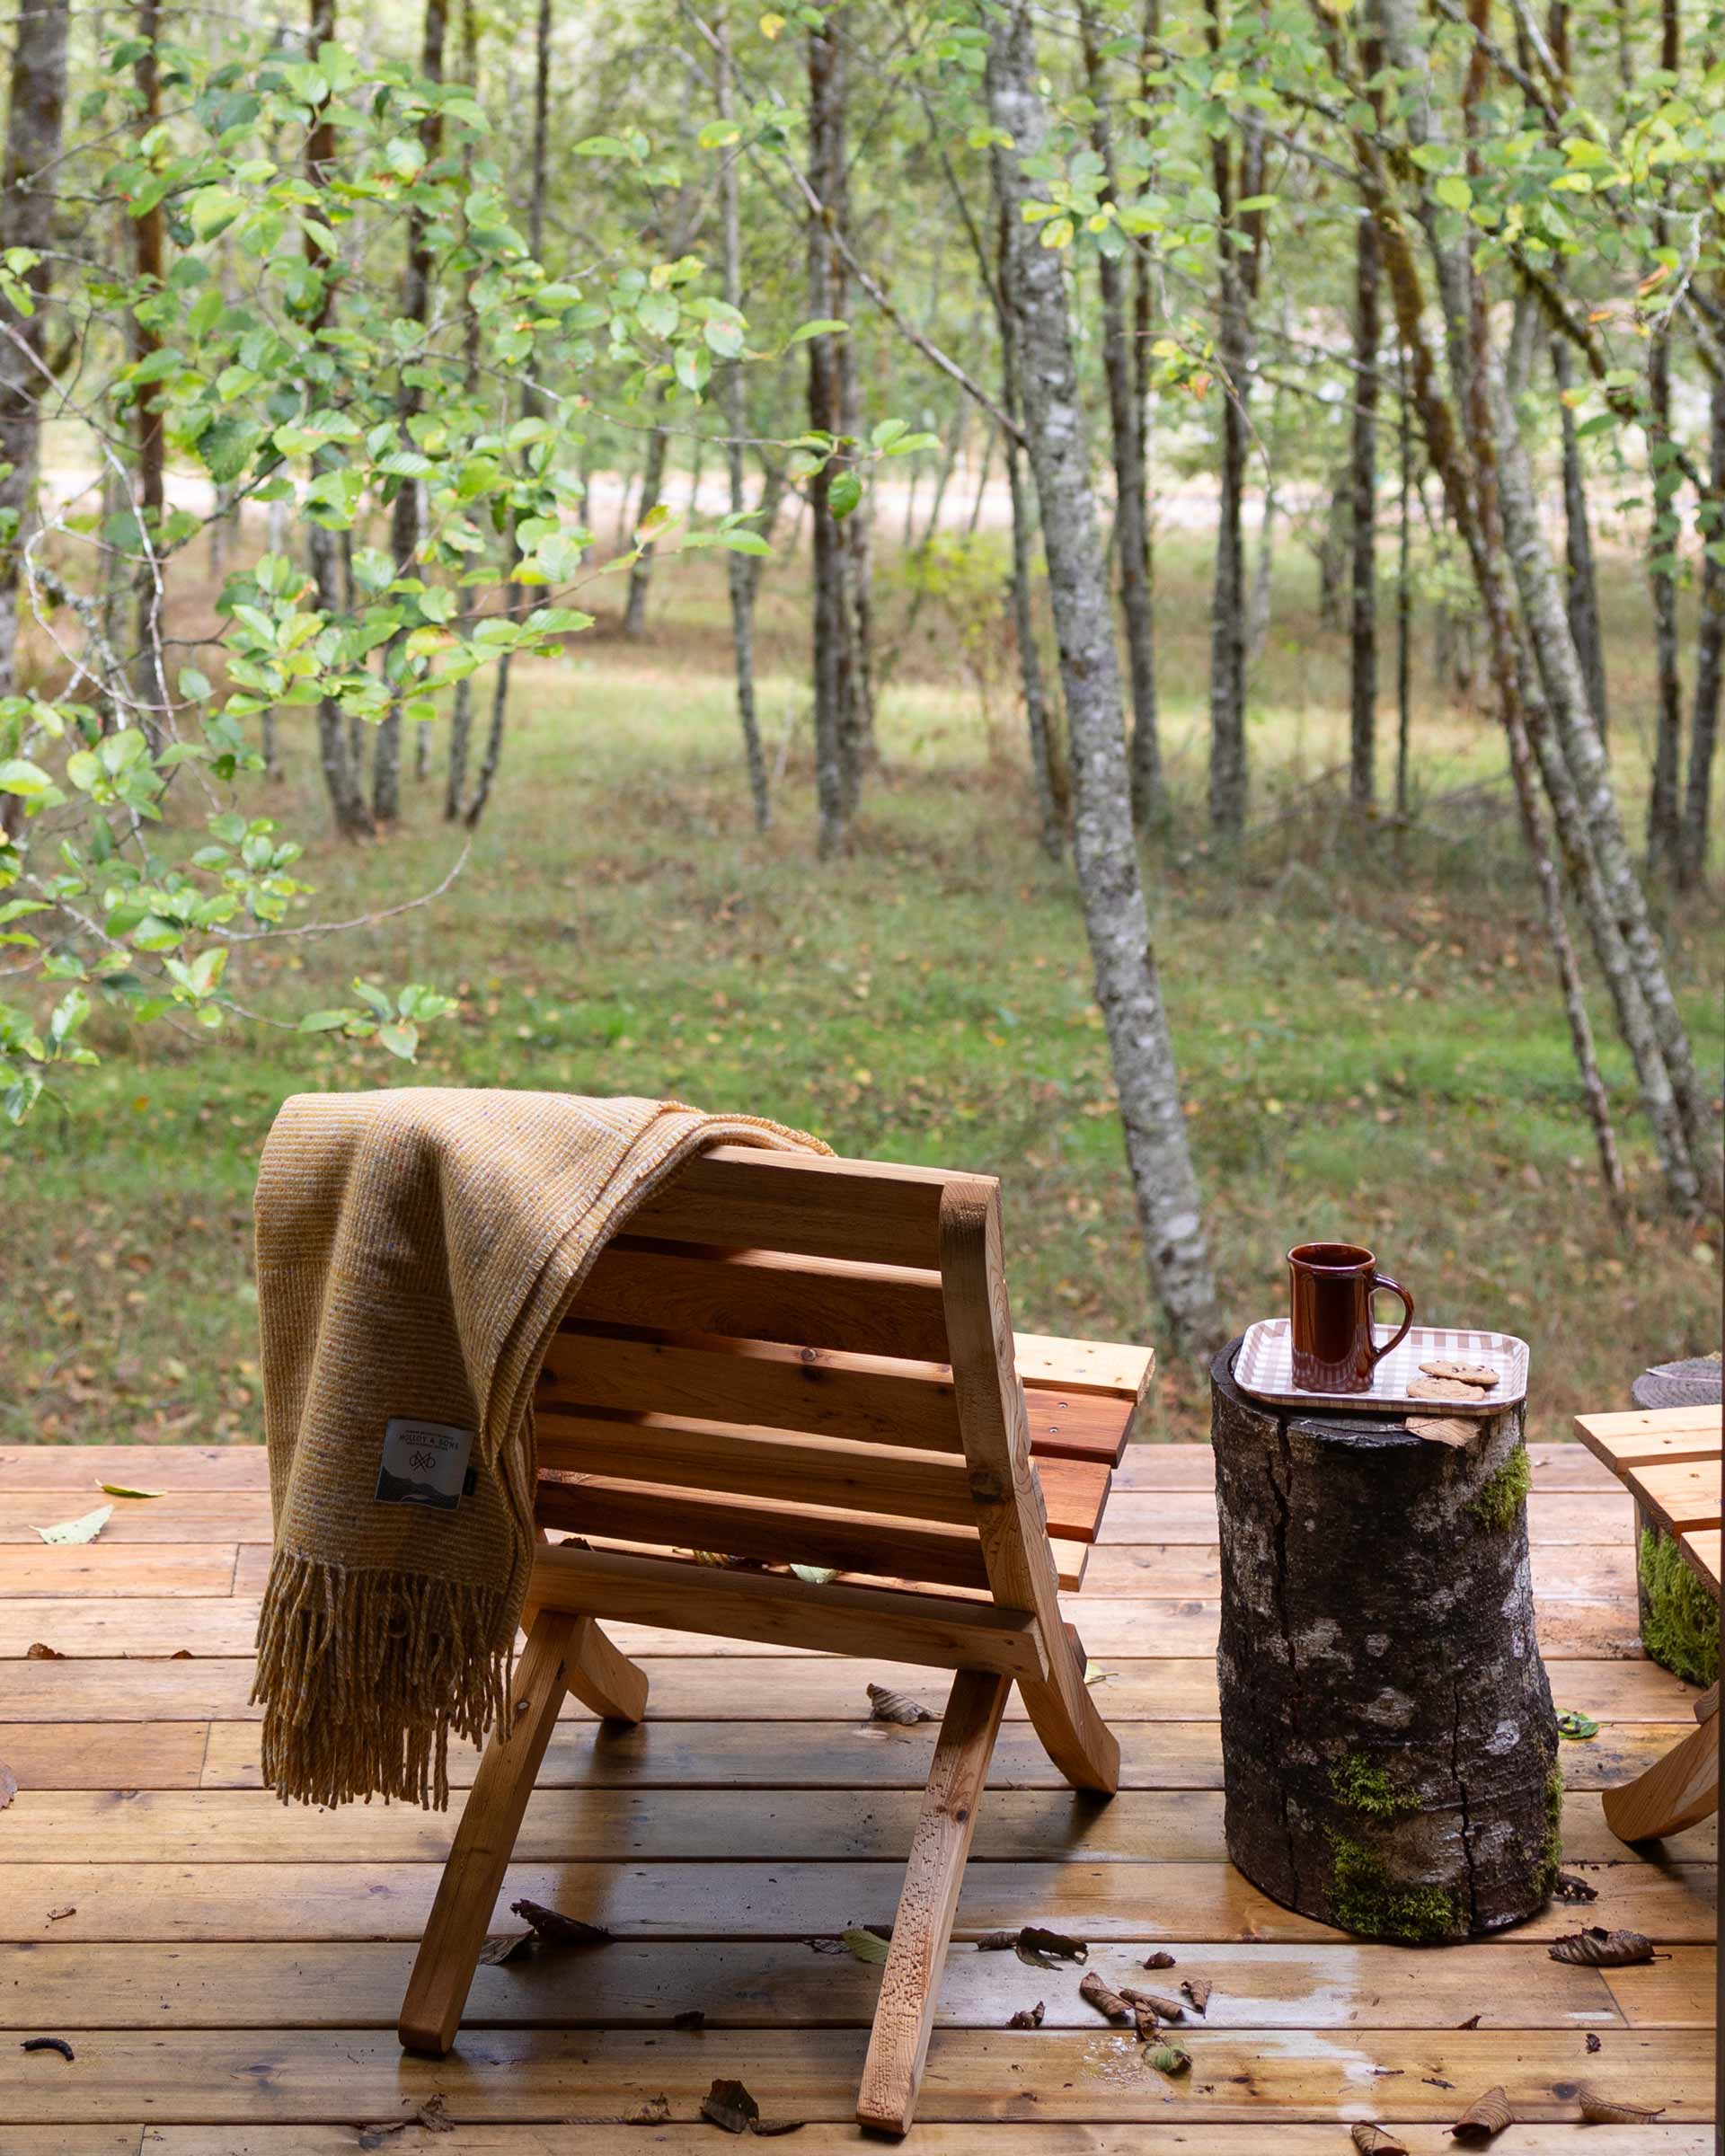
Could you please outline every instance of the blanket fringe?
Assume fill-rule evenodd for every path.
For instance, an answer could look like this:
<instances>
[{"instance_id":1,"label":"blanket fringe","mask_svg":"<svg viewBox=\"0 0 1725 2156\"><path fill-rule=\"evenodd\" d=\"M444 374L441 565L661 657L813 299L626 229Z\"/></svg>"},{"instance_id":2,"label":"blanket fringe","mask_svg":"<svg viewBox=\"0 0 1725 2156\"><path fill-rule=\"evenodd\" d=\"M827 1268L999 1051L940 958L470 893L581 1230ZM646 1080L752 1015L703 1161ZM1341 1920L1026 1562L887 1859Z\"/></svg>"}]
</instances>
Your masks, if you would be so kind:
<instances>
[{"instance_id":1,"label":"blanket fringe","mask_svg":"<svg viewBox=\"0 0 1725 2156\"><path fill-rule=\"evenodd\" d=\"M273 1559L259 1623L257 1673L252 1700L263 1705L262 1774L282 1799L330 1807L374 1793L442 1810L448 1804L447 1749L451 1733L479 1745L494 1723L507 1731L513 1725L508 1588L477 1588L421 1574L345 1568L279 1548Z\"/></svg>"}]
</instances>

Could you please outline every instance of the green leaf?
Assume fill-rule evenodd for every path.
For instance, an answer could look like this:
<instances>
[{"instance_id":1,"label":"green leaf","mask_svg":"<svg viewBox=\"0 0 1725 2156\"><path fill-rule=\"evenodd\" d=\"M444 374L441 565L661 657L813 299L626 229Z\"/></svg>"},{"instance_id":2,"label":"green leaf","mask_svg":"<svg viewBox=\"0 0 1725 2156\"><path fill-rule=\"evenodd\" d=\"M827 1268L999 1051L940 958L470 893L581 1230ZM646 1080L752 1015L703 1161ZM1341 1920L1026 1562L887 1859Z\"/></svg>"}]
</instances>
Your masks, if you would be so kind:
<instances>
[{"instance_id":1,"label":"green leaf","mask_svg":"<svg viewBox=\"0 0 1725 2156\"><path fill-rule=\"evenodd\" d=\"M848 333L849 325L845 321L830 318L818 318L803 323L794 331L787 340L787 345L794 345L818 336Z\"/></svg>"},{"instance_id":2,"label":"green leaf","mask_svg":"<svg viewBox=\"0 0 1725 2156\"><path fill-rule=\"evenodd\" d=\"M1464 212L1472 206L1473 191L1467 179L1456 174L1446 174L1437 180L1433 189L1434 197L1443 206L1455 210Z\"/></svg>"},{"instance_id":3,"label":"green leaf","mask_svg":"<svg viewBox=\"0 0 1725 2156\"><path fill-rule=\"evenodd\" d=\"M316 1011L304 1014L298 1022L298 1030L308 1033L335 1030L348 1024L356 1013L349 1009Z\"/></svg>"},{"instance_id":4,"label":"green leaf","mask_svg":"<svg viewBox=\"0 0 1725 2156\"><path fill-rule=\"evenodd\" d=\"M49 1527L39 1527L35 1530L43 1542L51 1545L84 1544L93 1541L112 1515L113 1507L105 1506L75 1519L60 1523Z\"/></svg>"},{"instance_id":5,"label":"green leaf","mask_svg":"<svg viewBox=\"0 0 1725 2156\"><path fill-rule=\"evenodd\" d=\"M106 1482L100 1484L102 1493L114 1497L130 1499L153 1499L162 1498L165 1493L159 1490L143 1489Z\"/></svg>"},{"instance_id":6,"label":"green leaf","mask_svg":"<svg viewBox=\"0 0 1725 2156\"><path fill-rule=\"evenodd\" d=\"M873 1931L862 1927L850 1927L841 1933L842 1941L853 1956L861 1962L878 1965L886 1963L889 1954L889 1943Z\"/></svg>"},{"instance_id":7,"label":"green leaf","mask_svg":"<svg viewBox=\"0 0 1725 2156\"><path fill-rule=\"evenodd\" d=\"M584 138L574 146L572 154L580 156L599 158L629 157L631 153L628 144L614 137L597 135Z\"/></svg>"},{"instance_id":8,"label":"green leaf","mask_svg":"<svg viewBox=\"0 0 1725 2156\"><path fill-rule=\"evenodd\" d=\"M836 520L842 520L854 511L863 496L861 476L852 469L839 473L833 481L828 490L827 501L830 513Z\"/></svg>"},{"instance_id":9,"label":"green leaf","mask_svg":"<svg viewBox=\"0 0 1725 2156\"><path fill-rule=\"evenodd\" d=\"M53 782L49 774L34 763L26 758L12 758L0 763L0 792L13 794L25 800L39 799L51 791Z\"/></svg>"},{"instance_id":10,"label":"green leaf","mask_svg":"<svg viewBox=\"0 0 1725 2156\"><path fill-rule=\"evenodd\" d=\"M1579 1710L1560 1710L1556 1717L1556 1725L1561 1736L1576 1741L1586 1741L1597 1736L1600 1726L1598 1722Z\"/></svg>"},{"instance_id":11,"label":"green leaf","mask_svg":"<svg viewBox=\"0 0 1725 2156\"><path fill-rule=\"evenodd\" d=\"M391 1021L379 1025L376 1038L392 1054L403 1060L413 1061L419 1040L419 1028L411 1021Z\"/></svg>"}]
</instances>

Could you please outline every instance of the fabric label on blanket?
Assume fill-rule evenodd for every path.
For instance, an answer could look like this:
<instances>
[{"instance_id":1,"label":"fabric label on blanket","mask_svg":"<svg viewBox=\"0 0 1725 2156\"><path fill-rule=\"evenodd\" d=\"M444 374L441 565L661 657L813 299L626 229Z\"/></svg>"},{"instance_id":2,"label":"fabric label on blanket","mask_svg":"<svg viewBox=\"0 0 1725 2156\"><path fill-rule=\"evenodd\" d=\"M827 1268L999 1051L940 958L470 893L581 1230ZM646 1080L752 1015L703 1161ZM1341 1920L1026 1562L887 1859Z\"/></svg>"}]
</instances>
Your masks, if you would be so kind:
<instances>
[{"instance_id":1,"label":"fabric label on blanket","mask_svg":"<svg viewBox=\"0 0 1725 2156\"><path fill-rule=\"evenodd\" d=\"M463 1495L471 1495L475 1480L468 1466L475 1432L410 1418L393 1418L386 1426L376 1497L378 1503L414 1505L448 1510L457 1509Z\"/></svg>"}]
</instances>

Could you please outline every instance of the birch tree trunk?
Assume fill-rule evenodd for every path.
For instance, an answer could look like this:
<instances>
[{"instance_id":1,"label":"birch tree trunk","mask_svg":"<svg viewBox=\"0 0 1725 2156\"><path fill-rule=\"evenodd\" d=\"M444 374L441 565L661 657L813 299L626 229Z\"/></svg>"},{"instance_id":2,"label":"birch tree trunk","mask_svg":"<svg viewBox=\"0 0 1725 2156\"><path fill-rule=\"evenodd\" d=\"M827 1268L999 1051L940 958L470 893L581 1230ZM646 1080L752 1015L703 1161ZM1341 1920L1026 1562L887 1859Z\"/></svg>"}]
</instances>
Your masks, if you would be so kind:
<instances>
[{"instance_id":1,"label":"birch tree trunk","mask_svg":"<svg viewBox=\"0 0 1725 2156\"><path fill-rule=\"evenodd\" d=\"M50 242L56 198L49 174L60 150L66 91L68 0L49 0L46 4L21 8L15 24L5 144L4 196L0 202L0 248L30 250L41 258L22 277L33 299L34 312L25 316L7 304L0 311L7 334L0 342L0 698L17 693L23 552L36 495L43 400L53 381L45 357L46 316L51 285ZM0 834L13 835L21 827L24 803L21 796L0 793Z\"/></svg>"},{"instance_id":2,"label":"birch tree trunk","mask_svg":"<svg viewBox=\"0 0 1725 2156\"><path fill-rule=\"evenodd\" d=\"M1128 329L1124 260L1099 252L1098 271L1101 303L1103 361L1109 405L1116 497L1115 530L1119 563L1120 605L1125 625L1136 761L1143 765L1143 780L1134 792L1134 814L1146 822L1161 816L1163 803L1158 725L1158 700L1149 552L1149 526L1143 402L1139 395ZM1087 85L1093 111L1091 130L1092 149L1102 161L1109 200L1115 188L1108 90L1099 45L1098 23L1092 6L1081 12Z\"/></svg>"},{"instance_id":3,"label":"birch tree trunk","mask_svg":"<svg viewBox=\"0 0 1725 2156\"><path fill-rule=\"evenodd\" d=\"M1698 628L1690 755L1679 853L1679 881L1684 888L1694 888L1703 879L1707 864L1712 772L1719 730L1722 678L1725 675L1725 563L1719 558L1725 553L1725 380L1714 378L1711 384L1710 420L1711 429L1708 493L1698 518L1705 550L1701 576L1701 617Z\"/></svg>"},{"instance_id":4,"label":"birch tree trunk","mask_svg":"<svg viewBox=\"0 0 1725 2156\"><path fill-rule=\"evenodd\" d=\"M770 790L756 710L753 639L754 586L750 567L762 557L730 552L727 560L738 709L756 829L765 832L771 822ZM724 289L728 305L741 309L743 294L737 150L721 153L720 191ZM745 384L740 366L728 367L724 385L730 511L738 517L747 509L743 443L747 418ZM718 109L722 120L734 119L735 94L728 12L720 13L714 27Z\"/></svg>"},{"instance_id":5,"label":"birch tree trunk","mask_svg":"<svg viewBox=\"0 0 1725 2156\"><path fill-rule=\"evenodd\" d=\"M1378 349L1381 336L1378 246L1374 222L1367 216L1361 220L1357 239L1355 352L1357 365L1352 423L1351 487L1350 723L1350 800L1357 810L1370 810L1376 800L1377 668L1376 571L1376 437L1379 398Z\"/></svg>"},{"instance_id":6,"label":"birch tree trunk","mask_svg":"<svg viewBox=\"0 0 1725 2156\"><path fill-rule=\"evenodd\" d=\"M819 856L826 858L847 846L854 794L845 764L850 632L845 542L828 504L836 465L829 457L809 483L813 557L812 675ZM833 216L844 180L844 57L832 20L809 32L809 182L818 199ZM833 335L809 339L809 411L810 429L837 437L844 430L843 382ZM844 275L831 230L822 216L811 215L809 225L809 313L813 319L843 319Z\"/></svg>"},{"instance_id":7,"label":"birch tree trunk","mask_svg":"<svg viewBox=\"0 0 1725 2156\"><path fill-rule=\"evenodd\" d=\"M1411 806L1410 762L1411 715L1411 508L1412 448L1411 404L1408 391L1405 353L1398 351L1398 543L1396 598L1396 663L1397 742L1395 783L1395 810L1398 826L1406 826Z\"/></svg>"},{"instance_id":8,"label":"birch tree trunk","mask_svg":"<svg viewBox=\"0 0 1725 2156\"><path fill-rule=\"evenodd\" d=\"M360 778L360 763L339 703L327 696L319 702L317 720L319 762L330 803L336 835L350 839L369 833L373 827ZM318 610L328 622L350 607L351 589L343 594L337 535L312 515L307 516L307 562ZM308 185L320 196L336 161L335 131L320 108L318 121L307 137L304 163ZM305 254L313 273L323 277L320 300L309 330L313 335L331 323L334 311L334 273L309 234L305 242ZM310 0L306 57L314 63L321 46L335 41L337 0ZM333 460L336 453L331 450L317 461L320 468Z\"/></svg>"},{"instance_id":9,"label":"birch tree trunk","mask_svg":"<svg viewBox=\"0 0 1725 2156\"><path fill-rule=\"evenodd\" d=\"M1013 146L996 161L1010 235L1004 304L1015 313L1031 460L1039 494L1066 704L1075 784L1075 855L1096 981L1120 1103L1129 1169L1153 1281L1179 1348L1189 1353L1215 1348L1223 1331L1155 961L1131 816L1121 694L1060 256L1039 245L1021 215L1030 190L1023 167L1039 157L1046 136L1029 0L1010 0L992 25L986 77L991 119Z\"/></svg>"},{"instance_id":10,"label":"birch tree trunk","mask_svg":"<svg viewBox=\"0 0 1725 2156\"><path fill-rule=\"evenodd\" d=\"M552 0L539 0L535 29L534 108L527 243L534 261L544 263L548 151L552 27ZM501 760L509 706L511 652L500 653L493 683L491 709L486 743L473 796L463 815L467 829L476 829L483 817ZM505 609L519 614L526 611L520 588L509 582L504 594ZM541 402L531 384L523 384L520 407L525 417L535 416ZM513 517L509 547L513 552Z\"/></svg>"},{"instance_id":11,"label":"birch tree trunk","mask_svg":"<svg viewBox=\"0 0 1725 2156\"><path fill-rule=\"evenodd\" d=\"M160 735L168 694L159 661L160 598L157 559L164 500L164 426L162 384L151 383L137 393L134 408L137 471L136 508L143 560L137 574L131 691L138 721L153 741ZM166 216L158 202L132 222L134 271L146 296L128 314L130 357L137 365L161 350L162 340L155 324L155 298L163 292ZM157 124L162 108L157 43L162 30L159 0L138 0L136 31L141 47L132 69L138 101L137 128L141 137Z\"/></svg>"},{"instance_id":12,"label":"birch tree trunk","mask_svg":"<svg viewBox=\"0 0 1725 2156\"><path fill-rule=\"evenodd\" d=\"M1653 330L1647 358L1649 423L1646 433L1652 502L1648 564L1655 653L1655 743L1648 804L1646 847L1650 875L1676 875L1680 836L1683 697L1679 670L1676 564L1677 540L1676 497L1680 480L1672 438L1670 331L1667 323Z\"/></svg>"},{"instance_id":13,"label":"birch tree trunk","mask_svg":"<svg viewBox=\"0 0 1725 2156\"><path fill-rule=\"evenodd\" d=\"M1596 564L1583 462L1574 411L1567 400L1573 380L1568 344L1560 337L1552 343L1552 367L1558 393L1566 530L1566 611L1601 741L1606 739L1608 725L1607 691Z\"/></svg>"},{"instance_id":14,"label":"birch tree trunk","mask_svg":"<svg viewBox=\"0 0 1725 2156\"><path fill-rule=\"evenodd\" d=\"M384 826L399 817L403 689L400 680L393 682L389 707L378 727L374 750L371 806L374 823ZM422 329L429 318L433 256L425 217L413 212L409 218L402 301L402 318ZM401 479L392 508L390 546L396 576L408 574L421 541L420 490L416 481ZM433 84L443 82L447 0L425 0L420 73ZM402 448L412 448L411 423L420 411L423 393L416 387L404 384L397 398L397 423ZM429 164L440 154L443 130L440 113L434 110L421 121L420 134ZM385 648L385 672L405 664L400 634Z\"/></svg>"},{"instance_id":15,"label":"birch tree trunk","mask_svg":"<svg viewBox=\"0 0 1725 2156\"><path fill-rule=\"evenodd\" d=\"M644 634L647 604L654 557L653 543L650 540L640 547L638 557L631 566L622 632L630 640L638 640ZM641 497L633 525L637 531L659 503L663 488L668 440L664 428L656 426L649 437L642 472Z\"/></svg>"}]
</instances>

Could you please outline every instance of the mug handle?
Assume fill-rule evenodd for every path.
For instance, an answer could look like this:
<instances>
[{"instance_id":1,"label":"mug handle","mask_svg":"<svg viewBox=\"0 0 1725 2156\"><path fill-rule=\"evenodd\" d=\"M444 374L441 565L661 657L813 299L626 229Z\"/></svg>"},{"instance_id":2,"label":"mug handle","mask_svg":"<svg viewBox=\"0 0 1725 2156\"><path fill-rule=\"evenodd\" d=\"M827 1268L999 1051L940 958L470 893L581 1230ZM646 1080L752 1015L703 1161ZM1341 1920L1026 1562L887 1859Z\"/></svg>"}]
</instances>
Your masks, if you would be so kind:
<instances>
[{"instance_id":1,"label":"mug handle","mask_svg":"<svg viewBox=\"0 0 1725 2156\"><path fill-rule=\"evenodd\" d=\"M1368 1350L1370 1365L1375 1367L1379 1361L1393 1351L1405 1338L1411 1326L1415 1312L1413 1299L1405 1289L1392 1278L1375 1272L1368 1297L1368 1307L1379 1290L1391 1292L1401 1299L1404 1311L1402 1324L1392 1339L1380 1348L1373 1348Z\"/></svg>"}]
</instances>

